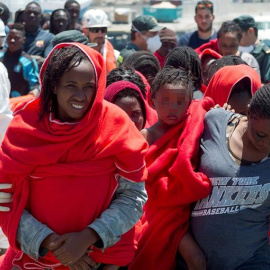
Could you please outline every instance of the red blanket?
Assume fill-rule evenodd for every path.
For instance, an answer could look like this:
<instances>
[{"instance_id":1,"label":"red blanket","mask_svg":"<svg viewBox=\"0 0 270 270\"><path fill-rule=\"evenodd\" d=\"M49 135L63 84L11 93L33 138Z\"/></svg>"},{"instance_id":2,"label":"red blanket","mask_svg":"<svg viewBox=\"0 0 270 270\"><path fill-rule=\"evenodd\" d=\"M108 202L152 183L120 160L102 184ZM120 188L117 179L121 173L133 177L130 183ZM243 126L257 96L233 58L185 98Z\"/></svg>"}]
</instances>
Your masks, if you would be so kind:
<instances>
[{"instance_id":1,"label":"red blanket","mask_svg":"<svg viewBox=\"0 0 270 270\"><path fill-rule=\"evenodd\" d=\"M209 42L202 45L198 48L194 50L199 54L199 57L203 52L204 50L209 49L210 49L216 52L221 55L219 48L218 39L213 39L215 40L210 40Z\"/></svg>"},{"instance_id":2,"label":"red blanket","mask_svg":"<svg viewBox=\"0 0 270 270\"><path fill-rule=\"evenodd\" d=\"M146 182L146 187L149 198L145 206L145 212L142 218L143 227L141 236L139 240L139 246L134 260L131 265L130 269L135 270L141 269L154 270L162 269L170 270L174 269L177 250L180 240L187 230L189 225L190 209L190 203L207 196L211 189L211 183L207 176L201 173L193 172L197 164L200 140L203 130L203 120L205 113L214 105L211 99L206 98L200 101L193 101L189 108L187 117L179 124L171 129L151 146L146 156L146 162L148 169L148 178Z\"/></svg>"},{"instance_id":3,"label":"red blanket","mask_svg":"<svg viewBox=\"0 0 270 270\"><path fill-rule=\"evenodd\" d=\"M247 65L237 65L235 66L226 66L217 71L212 78L209 83L208 87L206 88L205 95L212 98L215 104L222 106L229 100L231 92L235 84L241 80L245 78L249 78L251 87L251 96L261 87L261 82L260 78L258 74L254 69Z\"/></svg>"},{"instance_id":4,"label":"red blanket","mask_svg":"<svg viewBox=\"0 0 270 270\"><path fill-rule=\"evenodd\" d=\"M55 119L53 114L46 115L43 121L38 121L39 99L20 105L8 130L0 151L0 183L12 182L12 188L8 191L13 193L13 203L9 204L11 211L7 213L0 212L0 224L9 240L11 247L18 251L19 249L16 242L16 234L22 211L26 208L39 220L47 225L55 232L61 234L83 230L109 206L117 186L116 175L118 174L133 181L141 181L145 179L144 156L147 148L147 144L142 136L128 117L120 108L103 100L106 74L102 56L94 50L81 44L75 44L87 55L95 67L97 80L97 93L92 107L82 120L77 123L62 123ZM95 248L91 255L97 262L101 262L122 265L129 263L133 258L135 250L134 228L117 245L109 248L103 253ZM48 265L59 265L57 260L50 254L44 258L40 258L37 263L41 267L52 268ZM28 256L24 254L20 260L20 253L18 253L19 264L23 269L25 263L36 263ZM50 53L43 66L41 72L41 81L50 57ZM59 44L55 50L63 46L71 46L71 44ZM68 269L61 266L55 269Z\"/></svg>"}]
</instances>

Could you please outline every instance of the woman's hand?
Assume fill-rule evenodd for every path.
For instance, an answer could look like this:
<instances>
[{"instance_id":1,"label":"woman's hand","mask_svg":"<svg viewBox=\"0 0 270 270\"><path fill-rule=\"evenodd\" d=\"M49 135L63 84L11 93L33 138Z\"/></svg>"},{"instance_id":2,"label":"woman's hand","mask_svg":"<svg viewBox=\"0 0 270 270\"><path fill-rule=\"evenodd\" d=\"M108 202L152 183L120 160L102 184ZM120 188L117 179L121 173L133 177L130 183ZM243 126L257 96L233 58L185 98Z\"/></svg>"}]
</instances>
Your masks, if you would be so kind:
<instances>
[{"instance_id":1,"label":"woman's hand","mask_svg":"<svg viewBox=\"0 0 270 270\"><path fill-rule=\"evenodd\" d=\"M98 235L94 230L90 228L86 228L86 229L80 232L68 233L59 237L55 242L50 245L52 252L57 259L63 264L67 266L72 266L83 257L86 253L88 249L100 239Z\"/></svg>"},{"instance_id":2,"label":"woman's hand","mask_svg":"<svg viewBox=\"0 0 270 270\"><path fill-rule=\"evenodd\" d=\"M41 247L43 247L47 249L48 250L52 251L52 245L55 249L55 246L51 244L53 243L61 236L57 235L59 234L53 233L49 235L43 240L42 244L41 242ZM57 246L60 247L60 246L61 245Z\"/></svg>"},{"instance_id":3,"label":"woman's hand","mask_svg":"<svg viewBox=\"0 0 270 270\"><path fill-rule=\"evenodd\" d=\"M95 269L97 268L97 264L91 259L86 255L82 255L84 256L80 259L74 264L70 266L69 267L70 270L88 270Z\"/></svg>"},{"instance_id":4,"label":"woman's hand","mask_svg":"<svg viewBox=\"0 0 270 270\"><path fill-rule=\"evenodd\" d=\"M113 265L104 265L102 269L103 270L118 270L120 267L121 266Z\"/></svg>"},{"instance_id":5,"label":"woman's hand","mask_svg":"<svg viewBox=\"0 0 270 270\"><path fill-rule=\"evenodd\" d=\"M235 111L236 110L232 109L231 105L230 105L226 103L224 103L223 107L222 107L218 104L217 104L212 108L214 109L218 108L222 108L226 110L231 112L235 113Z\"/></svg>"},{"instance_id":6,"label":"woman's hand","mask_svg":"<svg viewBox=\"0 0 270 270\"><path fill-rule=\"evenodd\" d=\"M13 201L12 196L12 194L10 193L4 192L0 192L0 204L7 203L11 203ZM5 184L0 184L0 190L6 189L10 189L12 186L11 184L3 183ZM6 212L10 211L10 207L0 206L0 211L2 212Z\"/></svg>"}]
</instances>

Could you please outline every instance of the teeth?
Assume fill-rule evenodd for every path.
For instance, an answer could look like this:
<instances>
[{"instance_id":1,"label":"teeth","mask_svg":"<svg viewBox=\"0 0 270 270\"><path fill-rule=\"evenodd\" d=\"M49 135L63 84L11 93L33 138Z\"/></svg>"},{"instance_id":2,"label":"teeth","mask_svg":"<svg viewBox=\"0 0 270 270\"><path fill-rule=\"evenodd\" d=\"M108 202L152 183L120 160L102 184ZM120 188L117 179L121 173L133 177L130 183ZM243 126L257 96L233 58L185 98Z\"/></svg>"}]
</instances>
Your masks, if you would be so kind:
<instances>
[{"instance_id":1,"label":"teeth","mask_svg":"<svg viewBox=\"0 0 270 270\"><path fill-rule=\"evenodd\" d=\"M84 106L73 104L72 105L73 107L77 109L82 109L83 107Z\"/></svg>"}]
</instances>

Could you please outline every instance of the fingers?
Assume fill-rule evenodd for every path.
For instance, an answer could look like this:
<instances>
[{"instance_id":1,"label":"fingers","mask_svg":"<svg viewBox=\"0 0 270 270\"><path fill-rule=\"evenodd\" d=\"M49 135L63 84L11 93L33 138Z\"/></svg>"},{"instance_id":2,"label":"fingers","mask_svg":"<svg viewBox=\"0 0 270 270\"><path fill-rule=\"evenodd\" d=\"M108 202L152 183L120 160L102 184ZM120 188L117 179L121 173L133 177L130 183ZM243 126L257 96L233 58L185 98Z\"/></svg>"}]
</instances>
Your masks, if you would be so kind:
<instances>
[{"instance_id":1,"label":"fingers","mask_svg":"<svg viewBox=\"0 0 270 270\"><path fill-rule=\"evenodd\" d=\"M101 269L104 270L117 270L121 267L120 266L114 265L103 265L105 266Z\"/></svg>"},{"instance_id":2,"label":"fingers","mask_svg":"<svg viewBox=\"0 0 270 270\"><path fill-rule=\"evenodd\" d=\"M2 184L0 184L0 189L10 189L12 186L12 184L4 183Z\"/></svg>"},{"instance_id":3,"label":"fingers","mask_svg":"<svg viewBox=\"0 0 270 270\"><path fill-rule=\"evenodd\" d=\"M50 244L51 251L52 250L59 249L64 243L68 238L70 236L67 234L60 236Z\"/></svg>"},{"instance_id":4,"label":"fingers","mask_svg":"<svg viewBox=\"0 0 270 270\"><path fill-rule=\"evenodd\" d=\"M93 268L95 269L98 268L98 264L95 263L89 256L85 255L81 258L85 261L85 262Z\"/></svg>"}]
</instances>

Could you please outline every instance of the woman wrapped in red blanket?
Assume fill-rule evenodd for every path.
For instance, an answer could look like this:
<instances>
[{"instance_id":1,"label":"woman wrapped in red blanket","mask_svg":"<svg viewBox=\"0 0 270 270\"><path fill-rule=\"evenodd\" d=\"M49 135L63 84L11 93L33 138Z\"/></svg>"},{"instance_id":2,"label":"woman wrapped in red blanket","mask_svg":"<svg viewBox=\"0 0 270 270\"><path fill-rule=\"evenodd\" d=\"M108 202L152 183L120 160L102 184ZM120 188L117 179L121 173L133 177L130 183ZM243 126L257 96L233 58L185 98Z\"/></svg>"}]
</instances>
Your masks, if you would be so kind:
<instances>
[{"instance_id":1,"label":"woman wrapped in red blanket","mask_svg":"<svg viewBox=\"0 0 270 270\"><path fill-rule=\"evenodd\" d=\"M215 104L208 97L200 101L192 101L193 87L192 79L188 72L178 69L166 67L154 79L152 87L152 101L158 115L158 122L151 127L142 131L150 146L146 156L146 163L148 170L148 178L146 182L146 188L149 198L145 206L142 220L143 226L138 249L135 258L130 267L133 270L143 269L154 270L174 270L178 249L188 264L189 269L205 269L205 258L188 231L190 214L190 204L195 201L206 196L211 190L210 180L203 174L194 172L198 158L200 140L203 130L203 121L205 113Z\"/></svg>"},{"instance_id":2,"label":"woman wrapped in red blanket","mask_svg":"<svg viewBox=\"0 0 270 270\"><path fill-rule=\"evenodd\" d=\"M10 211L0 213L0 224L8 238L12 248L17 254L12 263L12 256L7 256L0 269L9 269L10 265L15 265L14 269L90 269L101 263L111 265L125 266L132 261L136 249L135 224L139 220L146 197L144 182L146 175L144 156L147 149L147 143L125 113L118 107L103 100L103 95L105 87L106 69L101 55L87 46L77 43L63 43L56 46L43 64L40 75L42 89L40 98L19 106L8 129L0 150L0 183L9 183L13 186L5 191L13 193L13 202L6 204ZM110 269L110 266L105 266L101 269Z\"/></svg>"}]
</instances>

